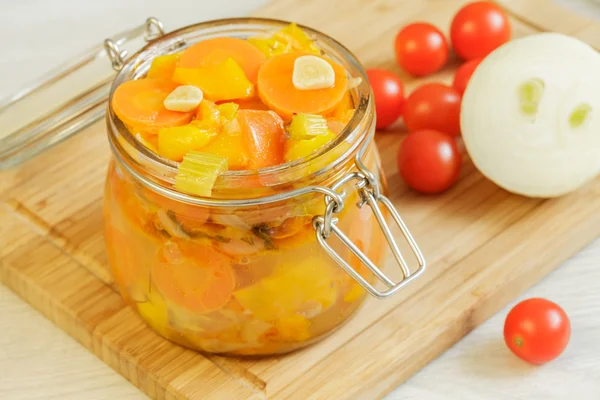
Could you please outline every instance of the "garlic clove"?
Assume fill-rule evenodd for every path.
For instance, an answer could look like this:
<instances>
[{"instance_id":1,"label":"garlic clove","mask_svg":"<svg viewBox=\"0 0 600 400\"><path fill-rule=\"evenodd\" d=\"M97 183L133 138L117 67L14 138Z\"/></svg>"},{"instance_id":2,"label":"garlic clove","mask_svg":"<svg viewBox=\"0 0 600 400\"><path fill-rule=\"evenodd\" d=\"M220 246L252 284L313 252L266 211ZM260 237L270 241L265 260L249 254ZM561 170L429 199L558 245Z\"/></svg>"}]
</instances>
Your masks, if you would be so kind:
<instances>
[{"instance_id":1,"label":"garlic clove","mask_svg":"<svg viewBox=\"0 0 600 400\"><path fill-rule=\"evenodd\" d=\"M295 61L292 77L294 87L299 90L312 90L328 88L334 86L335 82L335 73L332 66L324 59L320 57L311 55L299 56Z\"/></svg>"},{"instance_id":2,"label":"garlic clove","mask_svg":"<svg viewBox=\"0 0 600 400\"><path fill-rule=\"evenodd\" d=\"M164 99L164 105L167 110L185 112L191 111L197 108L203 99L203 91L197 87L190 85L181 85L174 90Z\"/></svg>"}]
</instances>

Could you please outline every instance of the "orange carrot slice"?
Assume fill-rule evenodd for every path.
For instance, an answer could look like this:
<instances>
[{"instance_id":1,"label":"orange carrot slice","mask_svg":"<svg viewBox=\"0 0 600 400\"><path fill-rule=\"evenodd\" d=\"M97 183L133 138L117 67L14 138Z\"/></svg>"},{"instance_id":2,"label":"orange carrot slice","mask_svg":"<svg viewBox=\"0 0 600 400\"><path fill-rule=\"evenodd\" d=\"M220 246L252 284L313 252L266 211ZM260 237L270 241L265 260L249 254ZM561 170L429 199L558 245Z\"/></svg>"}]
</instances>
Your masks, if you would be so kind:
<instances>
[{"instance_id":1,"label":"orange carrot slice","mask_svg":"<svg viewBox=\"0 0 600 400\"><path fill-rule=\"evenodd\" d=\"M221 37L207 40L194 44L183 52L179 62L179 67L186 68L197 68L206 64L219 64L229 58L233 58L236 63L242 67L247 77L252 83L256 83L258 71L265 60L264 54L254 46L241 39L226 37Z\"/></svg>"},{"instance_id":2,"label":"orange carrot slice","mask_svg":"<svg viewBox=\"0 0 600 400\"><path fill-rule=\"evenodd\" d=\"M333 111L342 100L347 88L347 79L346 72L343 67L328 59L324 58L333 67L335 74L335 82L333 87L313 90L300 90L295 88L292 81L295 60L299 57L310 53L299 52L279 55L266 61L259 71L257 83L258 92L262 101L286 120L291 119L293 115L298 113L323 114Z\"/></svg>"},{"instance_id":3,"label":"orange carrot slice","mask_svg":"<svg viewBox=\"0 0 600 400\"><path fill-rule=\"evenodd\" d=\"M207 245L193 244L172 241L168 244L171 248L164 246L158 255L158 259L152 270L152 281L167 300L172 302L192 312L203 313L218 310L227 304L235 287L235 279L228 258ZM179 258L170 262L169 257Z\"/></svg>"},{"instance_id":4,"label":"orange carrot slice","mask_svg":"<svg viewBox=\"0 0 600 400\"><path fill-rule=\"evenodd\" d=\"M241 139L245 152L250 158L248 165L249 169L256 169L278 165L284 161L285 134L282 120L278 115L271 111L247 110L240 110L238 113L238 119L241 130Z\"/></svg>"},{"instance_id":5,"label":"orange carrot slice","mask_svg":"<svg viewBox=\"0 0 600 400\"><path fill-rule=\"evenodd\" d=\"M115 113L125 124L141 129L145 132L156 133L160 128L167 127L185 125L191 120L194 114L193 112L182 112L167 110L163 105L164 100L178 85L170 80L149 78L129 81L118 86L114 93L112 100L112 106Z\"/></svg>"}]
</instances>

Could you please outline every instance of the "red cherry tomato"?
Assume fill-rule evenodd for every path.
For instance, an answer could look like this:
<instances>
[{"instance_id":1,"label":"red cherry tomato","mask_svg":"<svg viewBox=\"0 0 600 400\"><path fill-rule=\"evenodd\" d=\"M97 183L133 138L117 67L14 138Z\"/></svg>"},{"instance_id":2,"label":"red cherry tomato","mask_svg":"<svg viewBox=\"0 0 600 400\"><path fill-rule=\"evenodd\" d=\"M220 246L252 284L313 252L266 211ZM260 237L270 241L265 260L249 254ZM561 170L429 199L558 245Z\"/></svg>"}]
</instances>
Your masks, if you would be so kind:
<instances>
[{"instance_id":1,"label":"red cherry tomato","mask_svg":"<svg viewBox=\"0 0 600 400\"><path fill-rule=\"evenodd\" d=\"M460 174L462 157L454 138L441 132L433 130L423 130L409 133L400 146L397 158L399 174L408 186L420 192L430 194L439 193L451 187L457 180Z\"/></svg>"},{"instance_id":2,"label":"red cherry tomato","mask_svg":"<svg viewBox=\"0 0 600 400\"><path fill-rule=\"evenodd\" d=\"M404 87L402 81L396 75L389 71L381 69L368 69L367 73L370 84L373 90L376 108L376 116L377 120L376 125L377 129L382 129L394 123L402 114L405 99L404 96Z\"/></svg>"},{"instance_id":3,"label":"red cherry tomato","mask_svg":"<svg viewBox=\"0 0 600 400\"><path fill-rule=\"evenodd\" d=\"M505 321L504 330L504 336L506 344L511 351L520 358L532 364L543 364L556 358L564 351L568 344L570 337L570 323L568 317L562 308L550 301L539 298L532 298L517 304L509 313Z\"/></svg>"},{"instance_id":4,"label":"red cherry tomato","mask_svg":"<svg viewBox=\"0 0 600 400\"><path fill-rule=\"evenodd\" d=\"M405 105L404 114L404 121L406 126L409 131L414 131L426 129L434 129L457 137L460 133L460 111L461 95L453 88L449 86L437 83L428 83L416 89L408 98Z\"/></svg>"},{"instance_id":5,"label":"red cherry tomato","mask_svg":"<svg viewBox=\"0 0 600 400\"><path fill-rule=\"evenodd\" d=\"M445 64L448 58L449 51L447 42L441 31L433 25L426 23L416 23L405 26L397 35L395 41L395 48L397 60L400 66L409 73L418 76L423 76L431 74L441 69Z\"/></svg>"},{"instance_id":6,"label":"red cherry tomato","mask_svg":"<svg viewBox=\"0 0 600 400\"><path fill-rule=\"evenodd\" d=\"M468 60L484 57L503 44L510 40L511 30L509 19L501 7L490 2L486 1L479 1L467 5L460 10L455 16L452 22L450 35L453 48L459 57Z\"/></svg>"},{"instance_id":7,"label":"red cherry tomato","mask_svg":"<svg viewBox=\"0 0 600 400\"><path fill-rule=\"evenodd\" d=\"M457 92L463 95L466 89L468 82L473 74L478 65L484 60L479 58L468 61L459 67L455 74L452 86L457 90Z\"/></svg>"}]
</instances>

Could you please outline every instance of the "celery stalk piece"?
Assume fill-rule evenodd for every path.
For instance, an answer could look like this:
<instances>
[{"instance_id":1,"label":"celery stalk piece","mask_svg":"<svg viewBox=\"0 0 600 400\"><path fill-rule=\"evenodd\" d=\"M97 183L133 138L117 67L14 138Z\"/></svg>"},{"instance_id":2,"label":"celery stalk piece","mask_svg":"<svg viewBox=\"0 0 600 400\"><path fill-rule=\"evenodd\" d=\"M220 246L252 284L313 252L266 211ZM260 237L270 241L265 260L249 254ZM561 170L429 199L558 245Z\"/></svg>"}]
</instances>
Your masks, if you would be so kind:
<instances>
[{"instance_id":1,"label":"celery stalk piece","mask_svg":"<svg viewBox=\"0 0 600 400\"><path fill-rule=\"evenodd\" d=\"M328 133L328 128L326 119L323 116L314 114L302 114L302 113L293 117L292 121L289 126L288 131L289 134L292 139L310 139L316 136L325 135Z\"/></svg>"},{"instance_id":2,"label":"celery stalk piece","mask_svg":"<svg viewBox=\"0 0 600 400\"><path fill-rule=\"evenodd\" d=\"M175 188L183 192L206 197L210 196L217 177L228 169L228 162L226 158L217 155L204 153L195 151L190 151L184 156L175 179Z\"/></svg>"}]
</instances>

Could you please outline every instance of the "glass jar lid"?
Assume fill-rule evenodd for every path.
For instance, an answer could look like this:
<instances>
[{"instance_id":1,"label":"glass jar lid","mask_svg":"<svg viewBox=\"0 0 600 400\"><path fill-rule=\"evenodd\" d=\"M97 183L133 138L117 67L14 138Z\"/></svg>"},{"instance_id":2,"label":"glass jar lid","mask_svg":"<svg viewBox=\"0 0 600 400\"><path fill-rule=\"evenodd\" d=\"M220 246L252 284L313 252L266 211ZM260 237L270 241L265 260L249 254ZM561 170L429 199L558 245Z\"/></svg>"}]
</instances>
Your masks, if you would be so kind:
<instances>
[{"instance_id":1,"label":"glass jar lid","mask_svg":"<svg viewBox=\"0 0 600 400\"><path fill-rule=\"evenodd\" d=\"M113 59L124 59L128 53L125 48L137 51L144 43L155 39L164 33L162 25L156 18L148 18L143 25L115 35L101 44L90 49L46 74L43 79L32 82L17 92L0 101L0 170L11 168L25 161L82 130L105 116L106 103L115 74L114 67L118 67ZM114 45L121 49L119 56L115 58Z\"/></svg>"}]
</instances>

